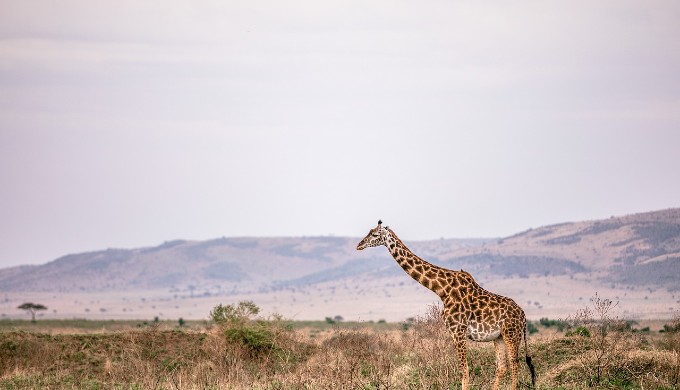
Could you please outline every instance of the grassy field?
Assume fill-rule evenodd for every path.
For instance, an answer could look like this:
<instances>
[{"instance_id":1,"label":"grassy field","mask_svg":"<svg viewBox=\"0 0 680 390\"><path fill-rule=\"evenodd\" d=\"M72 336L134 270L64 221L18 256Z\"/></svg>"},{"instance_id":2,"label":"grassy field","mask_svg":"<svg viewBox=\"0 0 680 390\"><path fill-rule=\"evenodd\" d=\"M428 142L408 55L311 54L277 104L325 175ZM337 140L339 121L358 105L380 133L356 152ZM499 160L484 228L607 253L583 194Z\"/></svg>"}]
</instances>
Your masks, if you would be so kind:
<instances>
[{"instance_id":1,"label":"grassy field","mask_svg":"<svg viewBox=\"0 0 680 390\"><path fill-rule=\"evenodd\" d=\"M177 322L103 321L0 321L0 388L7 389L373 389L454 389L460 386L455 351L446 332L434 312L407 324L368 323L288 322L278 318L262 318L235 305L212 315L213 321L189 322L180 327ZM544 320L533 325L534 331L529 340L529 351L537 368L539 389L678 389L680 385L680 321L668 322L663 333L646 329L599 315L596 308L571 322ZM493 344L469 343L469 361L473 389L491 388L495 367ZM520 369L521 388L530 388L529 370L522 362Z\"/></svg>"}]
</instances>

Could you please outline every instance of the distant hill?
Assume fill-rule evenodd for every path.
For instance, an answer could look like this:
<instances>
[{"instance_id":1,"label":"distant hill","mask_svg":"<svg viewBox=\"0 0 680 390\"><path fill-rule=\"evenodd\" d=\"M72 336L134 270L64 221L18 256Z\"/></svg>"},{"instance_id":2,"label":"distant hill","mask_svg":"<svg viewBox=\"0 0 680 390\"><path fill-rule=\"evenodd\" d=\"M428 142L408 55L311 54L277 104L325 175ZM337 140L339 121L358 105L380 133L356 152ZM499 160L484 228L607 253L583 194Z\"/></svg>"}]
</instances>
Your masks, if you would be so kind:
<instances>
[{"instance_id":1,"label":"distant hill","mask_svg":"<svg viewBox=\"0 0 680 390\"><path fill-rule=\"evenodd\" d=\"M601 220L559 224L533 229L499 240L493 244L472 249L462 256L458 250L452 250L447 259L448 264L460 264L472 271L509 275L516 273L521 276L532 274L557 275L585 272L599 275L601 280L636 286L649 285L676 290L680 288L680 209L669 209Z\"/></svg>"},{"instance_id":2,"label":"distant hill","mask_svg":"<svg viewBox=\"0 0 680 390\"><path fill-rule=\"evenodd\" d=\"M233 292L256 291L310 285L361 276L383 277L401 275L404 271L393 265L386 250L355 251L359 238L337 237L305 237L267 238L245 237L241 238L222 238L206 241L169 241L154 247L131 249L112 249L64 256L44 265L14 267L0 270L0 291L89 292L162 289L185 291L209 287L212 291ZM445 239L426 241L406 242L414 252L434 263L454 269L464 269L476 275L526 277L533 275L552 276L590 273L604 281L638 286L651 285L677 289L680 284L680 209L671 209L594 221L564 223L533 229L503 239Z\"/></svg>"},{"instance_id":3,"label":"distant hill","mask_svg":"<svg viewBox=\"0 0 680 390\"><path fill-rule=\"evenodd\" d=\"M342 237L300 237L296 238L223 238L206 241L169 241L155 247L132 249L113 249L68 255L43 265L14 267L0 270L0 291L29 291L88 292L130 289L136 290L167 289L185 290L208 286L211 290L238 291L256 290L285 285L291 286L348 277L366 272L377 272L376 263L372 260L377 257L387 258L388 254L381 252L356 252L355 247L359 239ZM413 247L434 255L459 248L472 248L486 242L482 240L451 240L416 242Z\"/></svg>"}]
</instances>

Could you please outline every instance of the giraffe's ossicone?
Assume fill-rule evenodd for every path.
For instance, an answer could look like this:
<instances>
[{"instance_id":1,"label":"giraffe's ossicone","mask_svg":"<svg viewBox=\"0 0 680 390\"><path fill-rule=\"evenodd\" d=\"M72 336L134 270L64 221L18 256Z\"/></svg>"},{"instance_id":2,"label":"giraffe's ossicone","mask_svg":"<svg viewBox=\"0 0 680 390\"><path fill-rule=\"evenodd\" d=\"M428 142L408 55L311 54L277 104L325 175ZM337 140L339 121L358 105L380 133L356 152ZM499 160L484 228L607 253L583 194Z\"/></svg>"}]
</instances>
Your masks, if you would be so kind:
<instances>
[{"instance_id":1,"label":"giraffe's ossicone","mask_svg":"<svg viewBox=\"0 0 680 390\"><path fill-rule=\"evenodd\" d=\"M530 370L532 385L535 385L535 371L528 351L526 337L527 328L525 313L514 300L488 291L481 287L468 272L451 270L434 265L415 255L396 235L393 230L385 226L379 221L377 226L369 231L365 238L361 240L357 246L357 250L378 246L385 246L400 266L414 279L438 295L444 304L442 317L452 337L457 350L457 354L462 375L462 390L469 390L469 369L467 361L467 339L483 342L494 342L496 353L496 374L493 389L497 390L503 377L507 370L507 362L510 362L512 389L516 390L518 382L518 359L520 346L523 340L525 348L525 360Z\"/></svg>"}]
</instances>

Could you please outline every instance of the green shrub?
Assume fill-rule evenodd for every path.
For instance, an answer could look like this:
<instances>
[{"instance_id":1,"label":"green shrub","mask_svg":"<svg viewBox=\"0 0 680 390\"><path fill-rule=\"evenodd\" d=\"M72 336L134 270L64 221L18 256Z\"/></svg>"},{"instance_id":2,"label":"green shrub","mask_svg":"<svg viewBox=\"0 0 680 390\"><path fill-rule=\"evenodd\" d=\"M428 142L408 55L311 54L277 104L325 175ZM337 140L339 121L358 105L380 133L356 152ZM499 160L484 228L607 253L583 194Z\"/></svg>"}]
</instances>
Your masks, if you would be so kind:
<instances>
[{"instance_id":1,"label":"green shrub","mask_svg":"<svg viewBox=\"0 0 680 390\"><path fill-rule=\"evenodd\" d=\"M672 333L680 332L680 321L674 321L673 323L669 324L664 324L663 329L661 332Z\"/></svg>"},{"instance_id":2,"label":"green shrub","mask_svg":"<svg viewBox=\"0 0 680 390\"><path fill-rule=\"evenodd\" d=\"M260 312L260 308L251 301L242 301L235 305L225 305L219 304L211 311L210 315L211 319L221 327L227 340L241 346L255 354L275 349L274 332L271 322L261 320L255 320L252 318Z\"/></svg>"},{"instance_id":3,"label":"green shrub","mask_svg":"<svg viewBox=\"0 0 680 390\"><path fill-rule=\"evenodd\" d=\"M566 328L568 327L568 323L566 321L558 320L552 320L544 317L539 320L539 324L540 324L545 327L555 327L559 330L557 331L562 331Z\"/></svg>"},{"instance_id":4,"label":"green shrub","mask_svg":"<svg viewBox=\"0 0 680 390\"><path fill-rule=\"evenodd\" d=\"M663 333L663 337L659 342L660 347L665 350L672 351L676 353L680 353L680 317L676 317L670 324L665 324L663 329L659 331ZM678 373L678 381L680 384L680 370Z\"/></svg>"},{"instance_id":5,"label":"green shrub","mask_svg":"<svg viewBox=\"0 0 680 390\"><path fill-rule=\"evenodd\" d=\"M256 321L251 323L228 327L224 331L227 340L240 344L255 354L272 350L276 348L276 345L274 340L275 336L271 325L264 321Z\"/></svg>"},{"instance_id":6,"label":"green shrub","mask_svg":"<svg viewBox=\"0 0 680 390\"><path fill-rule=\"evenodd\" d=\"M292 327L285 323L280 316L276 315L266 318L254 317L260 313L260 308L251 301L242 301L235 305L218 305L210 312L210 316L224 336L232 352L249 358L264 359L283 359L289 363L303 359L307 352L307 346L297 341L292 331Z\"/></svg>"},{"instance_id":7,"label":"green shrub","mask_svg":"<svg viewBox=\"0 0 680 390\"><path fill-rule=\"evenodd\" d=\"M529 321L527 321L527 329L529 334L534 334L539 332L538 328L537 328L533 322Z\"/></svg>"},{"instance_id":8,"label":"green shrub","mask_svg":"<svg viewBox=\"0 0 680 390\"><path fill-rule=\"evenodd\" d=\"M220 324L240 322L244 322L249 320L260 312L260 308L252 301L240 301L237 306L231 305L226 305L219 304L210 312L210 316L213 321Z\"/></svg>"},{"instance_id":9,"label":"green shrub","mask_svg":"<svg viewBox=\"0 0 680 390\"><path fill-rule=\"evenodd\" d=\"M573 336L589 337L591 336L590 332L587 327L583 326L578 326L577 328L572 331L569 331L564 335L568 337Z\"/></svg>"}]
</instances>

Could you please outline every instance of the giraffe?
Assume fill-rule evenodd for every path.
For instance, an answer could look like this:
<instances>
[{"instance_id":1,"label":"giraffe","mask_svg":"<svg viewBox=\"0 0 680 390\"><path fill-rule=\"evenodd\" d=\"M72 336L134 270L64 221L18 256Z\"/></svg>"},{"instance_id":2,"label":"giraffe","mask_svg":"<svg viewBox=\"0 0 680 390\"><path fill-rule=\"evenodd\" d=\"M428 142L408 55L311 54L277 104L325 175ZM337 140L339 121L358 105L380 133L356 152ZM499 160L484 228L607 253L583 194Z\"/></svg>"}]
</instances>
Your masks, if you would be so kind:
<instances>
[{"instance_id":1,"label":"giraffe","mask_svg":"<svg viewBox=\"0 0 680 390\"><path fill-rule=\"evenodd\" d=\"M510 363L512 390L517 390L518 374L518 354L523 339L525 350L525 359L530 371L533 385L535 385L535 371L527 349L526 332L526 320L524 312L514 300L490 292L482 288L468 272L450 270L432 264L414 254L396 235L394 231L379 221L377 227L371 229L366 237L359 242L357 250L384 245L404 271L421 284L435 293L441 298L444 306L442 317L452 337L457 350L457 355L461 376L462 390L468 390L470 385L466 338L476 341L487 342L494 341L496 360L496 373L493 389L497 390L507 370L506 355Z\"/></svg>"}]
</instances>

